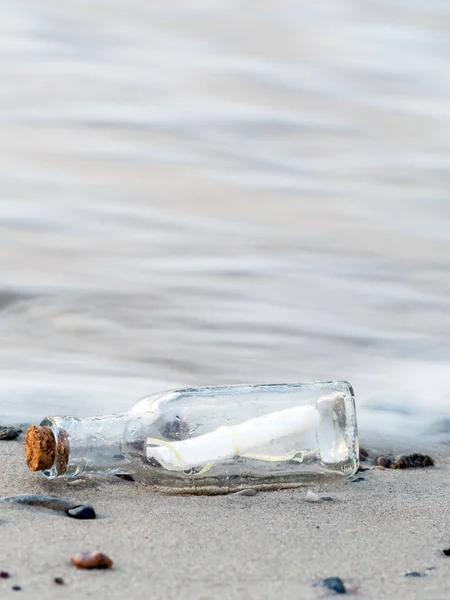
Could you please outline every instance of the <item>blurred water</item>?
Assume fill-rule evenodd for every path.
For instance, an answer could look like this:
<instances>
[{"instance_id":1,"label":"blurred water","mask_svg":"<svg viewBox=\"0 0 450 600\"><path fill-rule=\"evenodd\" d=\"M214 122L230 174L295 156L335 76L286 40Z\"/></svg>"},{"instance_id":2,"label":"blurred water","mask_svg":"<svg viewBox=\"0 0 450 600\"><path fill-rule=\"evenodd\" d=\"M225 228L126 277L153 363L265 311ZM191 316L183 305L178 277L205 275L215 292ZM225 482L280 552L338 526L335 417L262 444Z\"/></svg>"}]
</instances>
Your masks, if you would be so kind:
<instances>
[{"instance_id":1,"label":"blurred water","mask_svg":"<svg viewBox=\"0 0 450 600\"><path fill-rule=\"evenodd\" d=\"M157 2L102 0L62 3L51 0L0 0L0 421L30 421L51 413L93 414L126 409L143 395L172 386L346 378L356 387L362 434L409 435L411 440L424 431L436 440L450 436L450 168L450 3L444 1L384 0L370 1L210 0Z\"/></svg>"}]
</instances>

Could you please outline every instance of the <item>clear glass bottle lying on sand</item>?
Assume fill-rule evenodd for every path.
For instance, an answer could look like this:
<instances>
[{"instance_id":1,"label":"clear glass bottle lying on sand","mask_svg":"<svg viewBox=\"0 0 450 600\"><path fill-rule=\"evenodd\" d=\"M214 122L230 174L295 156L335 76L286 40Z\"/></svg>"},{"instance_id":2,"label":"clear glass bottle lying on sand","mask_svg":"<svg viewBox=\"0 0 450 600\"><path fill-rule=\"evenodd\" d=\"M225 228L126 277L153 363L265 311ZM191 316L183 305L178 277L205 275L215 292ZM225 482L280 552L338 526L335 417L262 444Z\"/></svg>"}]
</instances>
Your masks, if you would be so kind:
<instances>
[{"instance_id":1,"label":"clear glass bottle lying on sand","mask_svg":"<svg viewBox=\"0 0 450 600\"><path fill-rule=\"evenodd\" d=\"M42 471L47 478L72 477L87 473L129 473L136 480L157 490L182 493L225 493L247 488L262 489L295 487L330 474L353 475L358 468L359 455L356 416L353 389L347 382L337 382L206 387L185 389L156 394L142 400L127 413L89 418L49 417L28 429L26 439L26 459L31 471Z\"/></svg>"}]
</instances>

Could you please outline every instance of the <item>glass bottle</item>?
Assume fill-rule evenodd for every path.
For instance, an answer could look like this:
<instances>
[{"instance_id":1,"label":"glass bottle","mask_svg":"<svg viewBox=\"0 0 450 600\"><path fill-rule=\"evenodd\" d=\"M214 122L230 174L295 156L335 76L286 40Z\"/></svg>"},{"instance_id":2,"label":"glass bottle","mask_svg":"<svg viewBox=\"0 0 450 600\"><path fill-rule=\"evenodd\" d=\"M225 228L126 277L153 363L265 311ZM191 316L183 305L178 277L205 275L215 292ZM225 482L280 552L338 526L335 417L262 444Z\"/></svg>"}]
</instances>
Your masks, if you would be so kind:
<instances>
[{"instance_id":1,"label":"glass bottle","mask_svg":"<svg viewBox=\"0 0 450 600\"><path fill-rule=\"evenodd\" d=\"M37 426L30 426L26 438L26 455L29 468L34 471L41 470L47 478L78 476L85 473L129 473L139 482L162 491L197 493L225 493L251 487L257 489L296 487L305 482L332 474L353 475L358 469L359 452L354 395L351 385L346 382L337 382L223 386L184 389L156 394L142 400L126 413L99 417L78 418L70 417L47 417Z\"/></svg>"}]
</instances>

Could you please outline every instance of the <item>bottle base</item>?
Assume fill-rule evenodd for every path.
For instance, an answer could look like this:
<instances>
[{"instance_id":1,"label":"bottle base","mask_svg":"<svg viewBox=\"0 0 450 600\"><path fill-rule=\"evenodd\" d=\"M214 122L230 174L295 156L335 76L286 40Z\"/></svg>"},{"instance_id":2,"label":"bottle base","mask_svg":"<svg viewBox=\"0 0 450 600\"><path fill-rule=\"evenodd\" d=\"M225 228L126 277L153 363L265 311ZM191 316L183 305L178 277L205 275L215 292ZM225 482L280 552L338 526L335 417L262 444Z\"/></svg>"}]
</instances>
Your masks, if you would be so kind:
<instances>
[{"instance_id":1,"label":"bottle base","mask_svg":"<svg viewBox=\"0 0 450 600\"><path fill-rule=\"evenodd\" d=\"M146 487L150 487L153 492L174 495L228 495L250 488L256 491L268 491L288 489L292 489L333 482L342 482L346 479L340 472L315 472L303 473L294 477L278 478L269 478L265 479L242 476L238 477L210 478L205 477L197 480L190 478L175 480L171 477L164 478L159 475L156 482L147 470L135 475L136 480Z\"/></svg>"}]
</instances>

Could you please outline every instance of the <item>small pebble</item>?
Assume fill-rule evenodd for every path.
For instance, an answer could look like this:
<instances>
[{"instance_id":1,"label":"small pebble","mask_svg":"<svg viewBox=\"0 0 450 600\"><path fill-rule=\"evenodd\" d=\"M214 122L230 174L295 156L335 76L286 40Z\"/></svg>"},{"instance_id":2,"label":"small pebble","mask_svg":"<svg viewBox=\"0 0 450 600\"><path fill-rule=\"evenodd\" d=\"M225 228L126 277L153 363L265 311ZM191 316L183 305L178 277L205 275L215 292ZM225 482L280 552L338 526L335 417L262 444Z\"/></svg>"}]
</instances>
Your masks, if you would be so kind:
<instances>
[{"instance_id":1,"label":"small pebble","mask_svg":"<svg viewBox=\"0 0 450 600\"><path fill-rule=\"evenodd\" d=\"M423 468L434 466L434 461L430 456L419 453L414 453L409 455L401 455L396 457L392 463L391 468L396 469Z\"/></svg>"},{"instance_id":2,"label":"small pebble","mask_svg":"<svg viewBox=\"0 0 450 600\"><path fill-rule=\"evenodd\" d=\"M247 497L255 496L257 493L258 492L254 489L250 488L248 489L244 489L234 493L233 495L238 496L249 496Z\"/></svg>"},{"instance_id":3,"label":"small pebble","mask_svg":"<svg viewBox=\"0 0 450 600\"><path fill-rule=\"evenodd\" d=\"M0 440L9 441L16 439L18 437L22 430L11 427L1 427L0 430Z\"/></svg>"},{"instance_id":4,"label":"small pebble","mask_svg":"<svg viewBox=\"0 0 450 600\"><path fill-rule=\"evenodd\" d=\"M364 461L368 458L369 454L367 450L365 448L361 447L359 449L359 457L360 461Z\"/></svg>"},{"instance_id":5,"label":"small pebble","mask_svg":"<svg viewBox=\"0 0 450 600\"><path fill-rule=\"evenodd\" d=\"M0 578L2 579L6 579L10 577L10 573L2 570L0 572Z\"/></svg>"},{"instance_id":6,"label":"small pebble","mask_svg":"<svg viewBox=\"0 0 450 600\"><path fill-rule=\"evenodd\" d=\"M320 496L320 501L334 501L334 499L332 497L328 496Z\"/></svg>"},{"instance_id":7,"label":"small pebble","mask_svg":"<svg viewBox=\"0 0 450 600\"><path fill-rule=\"evenodd\" d=\"M327 587L331 591L333 591L338 594L343 594L347 593L347 591L343 581L340 577L330 577L324 579L315 585L318 587Z\"/></svg>"},{"instance_id":8,"label":"small pebble","mask_svg":"<svg viewBox=\"0 0 450 600\"><path fill-rule=\"evenodd\" d=\"M450 547L447 548L443 550L444 555L449 556L450 556Z\"/></svg>"},{"instance_id":9,"label":"small pebble","mask_svg":"<svg viewBox=\"0 0 450 600\"><path fill-rule=\"evenodd\" d=\"M74 502L66 499L53 496L37 494L21 494L13 496L0 498L0 503L13 503L22 505L35 506L53 510L65 512L74 507Z\"/></svg>"},{"instance_id":10,"label":"small pebble","mask_svg":"<svg viewBox=\"0 0 450 600\"><path fill-rule=\"evenodd\" d=\"M405 573L405 577L410 577L414 578L425 577L426 575L426 574L415 571L411 572Z\"/></svg>"},{"instance_id":11,"label":"small pebble","mask_svg":"<svg viewBox=\"0 0 450 600\"><path fill-rule=\"evenodd\" d=\"M381 456L377 458L377 466L388 468L391 466L392 462L390 459L384 456Z\"/></svg>"},{"instance_id":12,"label":"small pebble","mask_svg":"<svg viewBox=\"0 0 450 600\"><path fill-rule=\"evenodd\" d=\"M320 500L320 498L318 494L310 490L308 490L305 496L305 501L310 502L319 502Z\"/></svg>"},{"instance_id":13,"label":"small pebble","mask_svg":"<svg viewBox=\"0 0 450 600\"><path fill-rule=\"evenodd\" d=\"M363 481L365 481L365 477L361 477L363 476L359 477L358 477L350 481L353 483L357 483Z\"/></svg>"},{"instance_id":14,"label":"small pebble","mask_svg":"<svg viewBox=\"0 0 450 600\"><path fill-rule=\"evenodd\" d=\"M13 587L12 585L12 590L17 591L21 591L22 587L21 589L21 586L15 585Z\"/></svg>"},{"instance_id":15,"label":"small pebble","mask_svg":"<svg viewBox=\"0 0 450 600\"><path fill-rule=\"evenodd\" d=\"M78 568L87 569L108 569L112 567L113 561L106 555L100 552L82 552L74 555L70 557L71 562Z\"/></svg>"},{"instance_id":16,"label":"small pebble","mask_svg":"<svg viewBox=\"0 0 450 600\"><path fill-rule=\"evenodd\" d=\"M91 519L95 519L96 515L95 510L89 505L79 505L81 506L76 506L66 511L66 513L69 517L82 520Z\"/></svg>"},{"instance_id":17,"label":"small pebble","mask_svg":"<svg viewBox=\"0 0 450 600\"><path fill-rule=\"evenodd\" d=\"M64 583L65 583L63 578L61 577L55 577L54 579L54 583L58 585L64 585Z\"/></svg>"}]
</instances>

